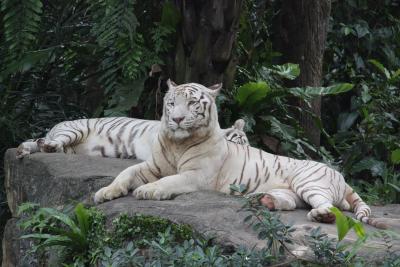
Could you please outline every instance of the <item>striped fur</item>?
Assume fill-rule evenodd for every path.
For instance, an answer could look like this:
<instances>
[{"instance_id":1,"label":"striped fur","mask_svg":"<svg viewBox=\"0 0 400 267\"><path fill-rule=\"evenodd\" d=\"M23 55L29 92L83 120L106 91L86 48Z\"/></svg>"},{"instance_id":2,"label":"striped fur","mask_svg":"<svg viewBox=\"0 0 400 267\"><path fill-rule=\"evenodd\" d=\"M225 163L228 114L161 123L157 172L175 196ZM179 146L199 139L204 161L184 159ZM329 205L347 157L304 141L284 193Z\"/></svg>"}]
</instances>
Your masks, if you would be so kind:
<instances>
[{"instance_id":1,"label":"striped fur","mask_svg":"<svg viewBox=\"0 0 400 267\"><path fill-rule=\"evenodd\" d=\"M84 119L62 122L53 127L46 136L45 138L27 140L20 145L17 150L17 158L21 158L29 154L37 152L59 152L97 156L119 158L136 158L142 160L148 159L151 155L151 147L158 132L160 125L160 121L145 120L123 117L113 117L109 118ZM235 125L221 132L229 141L248 144L247 138L243 130L244 124L244 120L238 120Z\"/></svg>"},{"instance_id":2,"label":"striped fur","mask_svg":"<svg viewBox=\"0 0 400 267\"><path fill-rule=\"evenodd\" d=\"M167 199L179 194L201 190L214 190L231 194L230 184L246 184L248 194L263 193L265 198L262 203L275 209L290 210L297 208L311 206L311 210L307 216L309 220L323 222L332 222L332 214L328 208L335 206L343 210L353 209L357 219L372 224L369 218L371 213L370 209L352 189L346 184L342 175L335 170L322 163L306 160L299 160L267 153L259 149L225 141L220 132L214 98L220 89L218 85L208 88L196 83L177 85L169 81L169 90L164 99L164 107L161 127L153 147L151 158L140 164L128 168L119 174L110 185L99 190L95 195L95 202L101 202L119 197L127 194L129 190L133 189L133 195L139 199L154 199L158 200Z\"/></svg>"}]
</instances>

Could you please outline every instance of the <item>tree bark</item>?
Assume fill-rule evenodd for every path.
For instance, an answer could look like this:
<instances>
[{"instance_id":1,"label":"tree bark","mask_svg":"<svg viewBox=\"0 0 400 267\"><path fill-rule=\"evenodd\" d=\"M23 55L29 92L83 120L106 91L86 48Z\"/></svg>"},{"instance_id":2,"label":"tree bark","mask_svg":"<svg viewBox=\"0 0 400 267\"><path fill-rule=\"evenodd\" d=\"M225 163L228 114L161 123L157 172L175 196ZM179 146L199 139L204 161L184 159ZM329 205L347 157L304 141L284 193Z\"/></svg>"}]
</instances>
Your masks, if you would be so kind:
<instances>
[{"instance_id":1,"label":"tree bark","mask_svg":"<svg viewBox=\"0 0 400 267\"><path fill-rule=\"evenodd\" d=\"M177 83L192 82L197 82L208 86L216 83L223 82L225 88L231 88L236 68L236 59L233 52L235 45L238 29L238 25L242 4L242 0L221 0L217 1L209 0L198 0L194 1L176 0L175 3L182 17L178 34L174 63L174 68L171 73Z\"/></svg>"},{"instance_id":2,"label":"tree bark","mask_svg":"<svg viewBox=\"0 0 400 267\"><path fill-rule=\"evenodd\" d=\"M328 25L331 7L331 0L284 0L282 3L282 11L280 19L282 29L280 33L282 51L285 56L287 61L299 64L301 72L296 82L296 86L304 87L305 86L321 86L322 76L322 66ZM302 112L299 116L300 123L310 141L318 147L320 144L320 132L311 115L307 114L306 112ZM311 102L311 109L301 100L299 106L304 110L311 111L320 118L321 114L321 97L316 97Z\"/></svg>"}]
</instances>

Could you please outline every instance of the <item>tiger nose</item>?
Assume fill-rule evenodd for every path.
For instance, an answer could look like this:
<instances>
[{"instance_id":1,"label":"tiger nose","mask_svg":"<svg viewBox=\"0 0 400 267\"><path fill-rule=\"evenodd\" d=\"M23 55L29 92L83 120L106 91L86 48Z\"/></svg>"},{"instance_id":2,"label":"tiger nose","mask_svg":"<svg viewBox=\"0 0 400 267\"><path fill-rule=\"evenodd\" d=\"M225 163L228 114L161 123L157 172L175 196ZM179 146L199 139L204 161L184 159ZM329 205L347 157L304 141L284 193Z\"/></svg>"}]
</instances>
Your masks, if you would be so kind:
<instances>
[{"instance_id":1,"label":"tiger nose","mask_svg":"<svg viewBox=\"0 0 400 267\"><path fill-rule=\"evenodd\" d=\"M174 121L178 124L185 119L183 118L185 117L174 117L173 120Z\"/></svg>"}]
</instances>

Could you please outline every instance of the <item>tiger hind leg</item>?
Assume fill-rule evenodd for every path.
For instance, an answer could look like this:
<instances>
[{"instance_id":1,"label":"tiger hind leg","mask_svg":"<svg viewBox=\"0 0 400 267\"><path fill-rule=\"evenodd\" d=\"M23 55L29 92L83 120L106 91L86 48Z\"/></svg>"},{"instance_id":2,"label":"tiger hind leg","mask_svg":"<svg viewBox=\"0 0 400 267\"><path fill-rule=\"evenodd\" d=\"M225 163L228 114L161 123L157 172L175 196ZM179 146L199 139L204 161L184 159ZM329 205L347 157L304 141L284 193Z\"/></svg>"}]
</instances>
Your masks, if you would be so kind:
<instances>
[{"instance_id":1,"label":"tiger hind leg","mask_svg":"<svg viewBox=\"0 0 400 267\"><path fill-rule=\"evenodd\" d=\"M350 211L352 210L350 205L348 201L346 199L342 199L344 200L340 203L339 208L340 210L345 211Z\"/></svg>"},{"instance_id":2,"label":"tiger hind leg","mask_svg":"<svg viewBox=\"0 0 400 267\"><path fill-rule=\"evenodd\" d=\"M260 199L260 203L268 208L268 209L273 210L293 210L296 208L300 208L305 206L306 204L298 197L296 193L291 190L287 189L273 189L268 191L267 191L264 196Z\"/></svg>"},{"instance_id":3,"label":"tiger hind leg","mask_svg":"<svg viewBox=\"0 0 400 267\"><path fill-rule=\"evenodd\" d=\"M49 153L59 153L64 151L64 143L56 140L51 140L45 139L43 143L40 147L40 149L42 152Z\"/></svg>"}]
</instances>

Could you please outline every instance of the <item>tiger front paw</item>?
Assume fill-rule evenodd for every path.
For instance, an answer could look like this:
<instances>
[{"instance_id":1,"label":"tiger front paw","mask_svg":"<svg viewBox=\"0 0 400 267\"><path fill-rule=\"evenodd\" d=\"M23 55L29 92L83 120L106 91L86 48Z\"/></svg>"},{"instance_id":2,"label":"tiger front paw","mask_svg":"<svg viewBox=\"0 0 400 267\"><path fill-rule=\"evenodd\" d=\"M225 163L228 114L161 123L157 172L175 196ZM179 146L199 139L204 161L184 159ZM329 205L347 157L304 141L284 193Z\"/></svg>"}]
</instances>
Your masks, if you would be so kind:
<instances>
[{"instance_id":1,"label":"tiger front paw","mask_svg":"<svg viewBox=\"0 0 400 267\"><path fill-rule=\"evenodd\" d=\"M19 159L23 158L24 157L27 155L37 152L41 151L40 150L38 141L36 141L32 139L31 139L22 143L17 147L16 154L16 158ZM38 140L40 140L39 138Z\"/></svg>"},{"instance_id":2,"label":"tiger front paw","mask_svg":"<svg viewBox=\"0 0 400 267\"><path fill-rule=\"evenodd\" d=\"M162 189L156 182L152 182L154 183L149 183L141 186L137 188L137 189L133 191L133 195L136 199L153 200L162 200L171 199L173 195L173 194L167 191Z\"/></svg>"},{"instance_id":3,"label":"tiger front paw","mask_svg":"<svg viewBox=\"0 0 400 267\"><path fill-rule=\"evenodd\" d=\"M94 198L94 202L97 204L107 201L123 196L127 195L128 191L128 189L122 186L115 185L111 185L102 188L96 192Z\"/></svg>"},{"instance_id":4,"label":"tiger front paw","mask_svg":"<svg viewBox=\"0 0 400 267\"><path fill-rule=\"evenodd\" d=\"M17 148L16 153L16 157L17 159L21 159L27 155L31 154L30 150L28 149L24 146L24 143L20 144Z\"/></svg>"}]
</instances>

